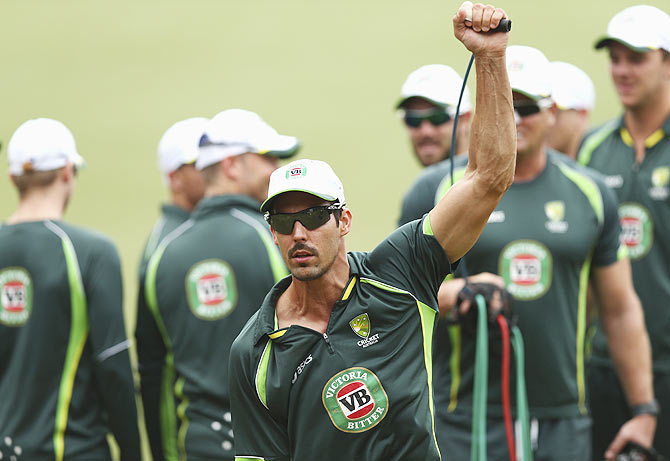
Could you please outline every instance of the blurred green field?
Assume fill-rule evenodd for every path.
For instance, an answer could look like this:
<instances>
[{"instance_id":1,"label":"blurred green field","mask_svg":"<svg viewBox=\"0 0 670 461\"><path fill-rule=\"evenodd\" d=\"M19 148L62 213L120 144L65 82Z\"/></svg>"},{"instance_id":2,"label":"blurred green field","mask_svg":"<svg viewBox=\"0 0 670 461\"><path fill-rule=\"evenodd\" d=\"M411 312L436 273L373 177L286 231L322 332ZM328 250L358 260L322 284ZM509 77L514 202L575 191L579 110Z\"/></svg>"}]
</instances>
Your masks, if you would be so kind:
<instances>
[{"instance_id":1,"label":"blurred green field","mask_svg":"<svg viewBox=\"0 0 670 461\"><path fill-rule=\"evenodd\" d=\"M393 108L406 75L426 63L447 63L463 74L469 54L452 36L451 18L461 1L339 0L265 0L35 1L3 0L0 4L0 66L0 134L2 162L6 162L6 144L14 130L28 118L46 116L61 120L73 131L80 151L88 163L66 216L69 221L102 231L115 240L122 255L128 315L134 311L136 267L141 247L167 195L156 167L156 145L164 130L175 121L194 116L212 116L226 108L239 107L256 111L282 133L298 136L305 145L300 156L328 160L344 181L348 203L354 214L354 228L348 239L349 250L368 250L393 229L402 196L419 170ZM611 15L634 2L627 0L590 1L509 0L500 2L514 22L510 43L537 46L552 60L564 60L582 67L594 80L597 90L597 105L592 121L595 125L617 114L620 110L608 76L606 54L592 49L595 38L604 32ZM0 219L10 215L17 198L8 181L0 181ZM650 0L646 3L668 10L669 0Z\"/></svg>"}]
</instances>

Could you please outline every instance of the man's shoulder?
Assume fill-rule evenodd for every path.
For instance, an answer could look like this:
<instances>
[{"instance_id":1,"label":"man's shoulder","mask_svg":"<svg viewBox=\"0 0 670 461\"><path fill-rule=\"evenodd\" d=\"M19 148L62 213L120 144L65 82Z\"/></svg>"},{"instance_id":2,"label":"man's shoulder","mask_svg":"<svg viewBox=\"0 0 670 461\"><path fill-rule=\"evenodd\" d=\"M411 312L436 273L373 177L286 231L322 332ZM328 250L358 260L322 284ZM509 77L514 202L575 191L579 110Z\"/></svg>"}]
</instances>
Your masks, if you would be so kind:
<instances>
[{"instance_id":1,"label":"man's shoulder","mask_svg":"<svg viewBox=\"0 0 670 461\"><path fill-rule=\"evenodd\" d=\"M591 161L594 154L599 151L604 142L615 133L622 126L622 116L608 120L608 121L588 131L582 140L577 156L577 162L583 165L588 165Z\"/></svg>"},{"instance_id":2,"label":"man's shoulder","mask_svg":"<svg viewBox=\"0 0 670 461\"><path fill-rule=\"evenodd\" d=\"M118 253L116 246L112 239L108 236L98 231L61 221L57 222L47 221L47 227L52 227L51 230L60 235L59 229L62 233L61 237L69 239L78 251L82 246L88 251L92 253Z\"/></svg>"}]
</instances>

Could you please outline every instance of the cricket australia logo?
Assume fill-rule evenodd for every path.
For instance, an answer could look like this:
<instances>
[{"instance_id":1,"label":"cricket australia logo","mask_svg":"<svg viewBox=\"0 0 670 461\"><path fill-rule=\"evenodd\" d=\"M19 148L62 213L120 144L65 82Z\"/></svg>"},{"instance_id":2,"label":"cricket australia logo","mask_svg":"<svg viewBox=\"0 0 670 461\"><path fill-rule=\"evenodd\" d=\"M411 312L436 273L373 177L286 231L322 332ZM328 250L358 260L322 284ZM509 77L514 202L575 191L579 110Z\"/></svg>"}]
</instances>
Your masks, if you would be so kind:
<instances>
[{"instance_id":1,"label":"cricket australia logo","mask_svg":"<svg viewBox=\"0 0 670 461\"><path fill-rule=\"evenodd\" d=\"M25 269L18 267L9 267L0 271L0 323L12 327L24 325L29 318L32 310L32 301L33 297L31 277Z\"/></svg>"},{"instance_id":2,"label":"cricket australia logo","mask_svg":"<svg viewBox=\"0 0 670 461\"><path fill-rule=\"evenodd\" d=\"M372 345L377 343L379 340L379 334L371 335L371 329L369 317L367 312L356 317L349 322L349 324L356 335L362 338L357 344L361 347L365 348Z\"/></svg>"},{"instance_id":3,"label":"cricket australia logo","mask_svg":"<svg viewBox=\"0 0 670 461\"><path fill-rule=\"evenodd\" d=\"M651 177L652 186L649 190L650 197L656 200L666 200L670 194L670 190L668 186L670 182L670 167L665 166L663 167L659 167L653 170Z\"/></svg>"},{"instance_id":4,"label":"cricket australia logo","mask_svg":"<svg viewBox=\"0 0 670 461\"><path fill-rule=\"evenodd\" d=\"M647 209L640 205L635 203L624 203L620 205L618 212L621 225L621 231L620 238L621 242L627 246L629 255L632 260L640 259L648 253L652 246L653 242L653 221Z\"/></svg>"},{"instance_id":5,"label":"cricket australia logo","mask_svg":"<svg viewBox=\"0 0 670 461\"><path fill-rule=\"evenodd\" d=\"M325 408L335 427L344 432L351 433L359 433L369 430L379 423L388 413L389 404L387 395L378 377L371 370L361 367L354 367L336 373L325 385L322 394L322 400Z\"/></svg>"},{"instance_id":6,"label":"cricket australia logo","mask_svg":"<svg viewBox=\"0 0 670 461\"><path fill-rule=\"evenodd\" d=\"M186 277L186 291L189 307L195 316L204 320L214 320L222 318L230 314L235 308L238 296L234 274L231 267L224 261L216 259L212 259L199 262L190 269Z\"/></svg>"},{"instance_id":7,"label":"cricket australia logo","mask_svg":"<svg viewBox=\"0 0 670 461\"><path fill-rule=\"evenodd\" d=\"M568 229L568 223L564 221L565 213L565 202L558 200L545 203L544 209L546 215L549 220L545 222L545 226L548 231L554 233L565 233Z\"/></svg>"},{"instance_id":8,"label":"cricket australia logo","mask_svg":"<svg viewBox=\"0 0 670 461\"><path fill-rule=\"evenodd\" d=\"M533 300L542 296L550 289L552 278L552 256L548 249L541 243L530 240L519 240L510 243L501 251L499 262L499 274L503 277L507 289L515 299L524 300Z\"/></svg>"},{"instance_id":9,"label":"cricket australia logo","mask_svg":"<svg viewBox=\"0 0 670 461\"><path fill-rule=\"evenodd\" d=\"M305 176L307 172L307 168L303 165L299 164L295 166L286 171L286 179L290 179L297 178L303 176Z\"/></svg>"}]
</instances>

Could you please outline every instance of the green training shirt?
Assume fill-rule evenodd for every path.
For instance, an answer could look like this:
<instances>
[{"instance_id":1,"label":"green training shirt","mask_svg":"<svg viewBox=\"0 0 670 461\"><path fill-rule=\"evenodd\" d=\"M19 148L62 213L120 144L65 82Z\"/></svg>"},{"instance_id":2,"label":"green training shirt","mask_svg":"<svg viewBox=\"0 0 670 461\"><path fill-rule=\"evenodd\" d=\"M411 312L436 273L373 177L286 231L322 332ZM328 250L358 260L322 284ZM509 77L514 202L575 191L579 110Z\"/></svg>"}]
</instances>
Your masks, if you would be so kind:
<instances>
[{"instance_id":1,"label":"green training shirt","mask_svg":"<svg viewBox=\"0 0 670 461\"><path fill-rule=\"evenodd\" d=\"M443 179L450 174L451 164L450 159L445 159L433 165L426 167L419 175L410 187L403 198L400 216L398 220L398 227L411 221L420 218L431 210L436 202L436 194L439 186ZM456 168L467 164L468 158L467 154L460 154L455 157L454 167Z\"/></svg>"},{"instance_id":2,"label":"green training shirt","mask_svg":"<svg viewBox=\"0 0 670 461\"><path fill-rule=\"evenodd\" d=\"M488 271L502 276L513 299L512 306L525 342L525 375L531 416L541 418L564 418L586 414L585 401L584 348L586 321L586 296L590 267L613 264L619 257L619 230L614 196L595 175L556 152L549 152L545 169L533 180L523 183L513 183L491 215L479 239L463 260L469 275ZM437 413L446 417L452 412L471 412L476 334L442 320L438 325L434 369ZM501 416L500 371L500 333L490 340L488 403L491 414ZM451 183L447 178L441 188L441 194L445 193ZM459 169L455 178L462 176L464 169Z\"/></svg>"},{"instance_id":3,"label":"green training shirt","mask_svg":"<svg viewBox=\"0 0 670 461\"><path fill-rule=\"evenodd\" d=\"M647 138L645 157L641 164L636 163L632 139L621 117L602 126L585 139L578 155L578 161L601 172L605 177L606 182L615 192L619 199L619 214L622 230L621 238L628 248L631 261L634 285L643 307L653 355L653 366L655 371L670 371L670 270L670 239L667 232L670 227L670 117L666 119L662 126ZM592 363L611 366L605 336L599 328L593 340Z\"/></svg>"},{"instance_id":4,"label":"green training shirt","mask_svg":"<svg viewBox=\"0 0 670 461\"><path fill-rule=\"evenodd\" d=\"M59 460L67 459L106 460L111 458L106 436L110 430L118 441L124 461L141 459L134 386L128 351L129 343L125 330L122 306L122 282L119 258L115 247L108 239L90 231L61 222L46 220L0 226L0 406L0 460Z\"/></svg>"},{"instance_id":5,"label":"green training shirt","mask_svg":"<svg viewBox=\"0 0 670 461\"><path fill-rule=\"evenodd\" d=\"M161 215L155 223L142 251L138 269L138 297L136 315L136 338L138 343L139 361L139 371L142 378L142 388L151 390L160 389L161 379L162 360L166 351L159 331L151 311L147 308L145 296L146 269L151 256L163 239L179 226L189 219L190 213L178 206L171 204L162 204L161 209ZM145 418L145 424L153 457L158 460L163 459L160 426L158 418ZM158 415L160 410L160 400L157 396L149 396L145 391L143 403L145 415ZM152 363L157 369L151 369ZM151 360L152 354L155 360ZM142 331L138 335L137 331Z\"/></svg>"},{"instance_id":6,"label":"green training shirt","mask_svg":"<svg viewBox=\"0 0 670 461\"><path fill-rule=\"evenodd\" d=\"M437 289L451 269L445 253L433 235L427 217L399 228L370 253L349 253L350 278L339 301L335 303L325 334L297 325L278 331L275 312L276 301L293 280L289 276L276 285L233 344L230 361L230 388L237 461L337 460L350 459L427 461L440 459L433 428L432 375L432 341L437 312Z\"/></svg>"},{"instance_id":7,"label":"green training shirt","mask_svg":"<svg viewBox=\"0 0 670 461\"><path fill-rule=\"evenodd\" d=\"M142 391L152 450L168 459L234 459L228 387L228 357L232 342L275 282L285 276L287 272L269 229L258 210L260 203L246 196L221 195L203 199L194 210L191 218L163 239L151 258L147 269L145 289L146 307L153 317L153 328L137 328L137 335Z\"/></svg>"},{"instance_id":8,"label":"green training shirt","mask_svg":"<svg viewBox=\"0 0 670 461\"><path fill-rule=\"evenodd\" d=\"M151 256L158 246L162 239L184 222L189 219L190 213L182 208L172 204L163 204L161 207L161 215L155 223L142 251L139 274L143 274L146 270L146 266Z\"/></svg>"}]
</instances>

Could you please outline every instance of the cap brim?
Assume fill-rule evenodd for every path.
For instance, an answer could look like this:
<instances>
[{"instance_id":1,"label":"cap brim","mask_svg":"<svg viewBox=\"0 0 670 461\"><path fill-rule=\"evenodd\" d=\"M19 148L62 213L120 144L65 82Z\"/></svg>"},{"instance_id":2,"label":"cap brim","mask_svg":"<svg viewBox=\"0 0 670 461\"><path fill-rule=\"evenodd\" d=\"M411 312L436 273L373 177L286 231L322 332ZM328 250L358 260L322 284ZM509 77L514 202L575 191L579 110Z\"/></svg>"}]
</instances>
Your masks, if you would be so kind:
<instances>
[{"instance_id":1,"label":"cap brim","mask_svg":"<svg viewBox=\"0 0 670 461\"><path fill-rule=\"evenodd\" d=\"M260 209L262 214L269 210L272 202L278 196L287 192L304 192L322 199L328 201L334 201L339 199L329 195L317 193L315 191L298 188L290 188L278 192L268 197L262 204Z\"/></svg>"},{"instance_id":2,"label":"cap brim","mask_svg":"<svg viewBox=\"0 0 670 461\"><path fill-rule=\"evenodd\" d=\"M515 92L523 95L533 100L534 101L538 101L545 98L550 97L547 95L539 95L533 94L517 88L512 87L512 92Z\"/></svg>"},{"instance_id":3,"label":"cap brim","mask_svg":"<svg viewBox=\"0 0 670 461\"><path fill-rule=\"evenodd\" d=\"M652 47L636 47L622 39L609 36L604 36L597 40L594 45L594 49L601 49L608 46L609 42L615 42L621 44L634 51L641 53L645 53L656 49Z\"/></svg>"},{"instance_id":4,"label":"cap brim","mask_svg":"<svg viewBox=\"0 0 670 461\"><path fill-rule=\"evenodd\" d=\"M445 108L449 105L442 102L439 102L435 100L422 95L410 95L400 99L395 108L400 110L406 102L410 99L414 98L418 98L426 101L438 107Z\"/></svg>"},{"instance_id":5,"label":"cap brim","mask_svg":"<svg viewBox=\"0 0 670 461\"><path fill-rule=\"evenodd\" d=\"M258 153L262 155L267 155L279 158L289 158L296 154L301 149L301 144L297 138L290 136L280 136L277 140L277 142L273 142L271 147L259 151Z\"/></svg>"}]
</instances>

